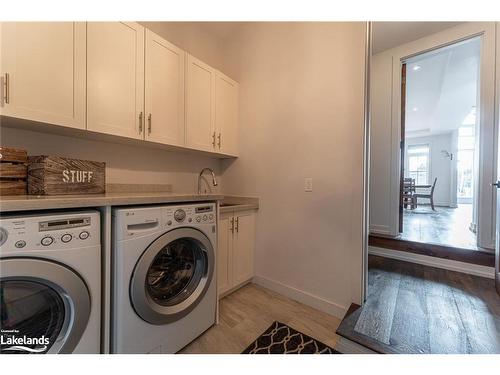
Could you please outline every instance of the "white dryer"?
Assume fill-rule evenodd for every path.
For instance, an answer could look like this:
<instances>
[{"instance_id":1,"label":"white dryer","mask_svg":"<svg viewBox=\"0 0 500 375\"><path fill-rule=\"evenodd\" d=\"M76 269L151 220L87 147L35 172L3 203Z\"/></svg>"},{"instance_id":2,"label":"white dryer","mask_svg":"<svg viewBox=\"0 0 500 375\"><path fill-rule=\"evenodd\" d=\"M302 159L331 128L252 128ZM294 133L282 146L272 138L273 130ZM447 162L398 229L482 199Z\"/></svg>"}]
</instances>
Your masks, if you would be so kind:
<instances>
[{"instance_id":1,"label":"white dryer","mask_svg":"<svg viewBox=\"0 0 500 375\"><path fill-rule=\"evenodd\" d=\"M1 353L100 353L100 317L101 279L100 214L96 210L34 214L2 214L0 221L0 251Z\"/></svg>"},{"instance_id":2,"label":"white dryer","mask_svg":"<svg viewBox=\"0 0 500 375\"><path fill-rule=\"evenodd\" d=\"M113 209L113 277L111 351L115 353L175 353L192 341L215 323L217 295L215 278L216 220L216 203L200 203L194 204L155 206Z\"/></svg>"}]
</instances>

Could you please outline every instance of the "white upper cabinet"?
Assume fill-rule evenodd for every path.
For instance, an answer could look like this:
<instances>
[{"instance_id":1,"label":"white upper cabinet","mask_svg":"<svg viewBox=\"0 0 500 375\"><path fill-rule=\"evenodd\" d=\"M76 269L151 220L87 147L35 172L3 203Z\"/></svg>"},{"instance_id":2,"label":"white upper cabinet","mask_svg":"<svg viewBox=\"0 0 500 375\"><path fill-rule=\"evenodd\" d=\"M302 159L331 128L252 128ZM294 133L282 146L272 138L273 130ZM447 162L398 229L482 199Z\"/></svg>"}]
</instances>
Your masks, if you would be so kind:
<instances>
[{"instance_id":1,"label":"white upper cabinet","mask_svg":"<svg viewBox=\"0 0 500 375\"><path fill-rule=\"evenodd\" d=\"M185 146L185 108L184 104L185 82L185 52L149 30L146 30L145 63L145 108L146 124L145 139L151 141L159 143L181 146Z\"/></svg>"},{"instance_id":2,"label":"white upper cabinet","mask_svg":"<svg viewBox=\"0 0 500 375\"><path fill-rule=\"evenodd\" d=\"M209 152L226 156L238 156L238 83L142 26L132 22L91 22L87 23L69 22L0 22L0 115L74 128L85 129L97 133L113 135Z\"/></svg>"},{"instance_id":3,"label":"white upper cabinet","mask_svg":"<svg viewBox=\"0 0 500 375\"><path fill-rule=\"evenodd\" d=\"M215 125L217 136L216 150L224 154L231 155L237 155L238 151L238 97L239 93L238 88L238 83L218 71L216 74L216 94Z\"/></svg>"},{"instance_id":4,"label":"white upper cabinet","mask_svg":"<svg viewBox=\"0 0 500 375\"><path fill-rule=\"evenodd\" d=\"M144 138L144 126L145 122L144 107L144 28L138 24L126 22L88 22L87 27L87 129L98 132L140 139Z\"/></svg>"},{"instance_id":5,"label":"white upper cabinet","mask_svg":"<svg viewBox=\"0 0 500 375\"><path fill-rule=\"evenodd\" d=\"M85 23L61 22L5 22L0 25L1 40L0 45L0 63L1 85L0 114L13 117L76 128L85 129L86 38Z\"/></svg>"},{"instance_id":6,"label":"white upper cabinet","mask_svg":"<svg viewBox=\"0 0 500 375\"><path fill-rule=\"evenodd\" d=\"M211 152L216 151L215 110L215 80L216 70L192 56L188 54L187 59L187 67L186 72L187 76L186 101L186 145L192 148Z\"/></svg>"}]
</instances>

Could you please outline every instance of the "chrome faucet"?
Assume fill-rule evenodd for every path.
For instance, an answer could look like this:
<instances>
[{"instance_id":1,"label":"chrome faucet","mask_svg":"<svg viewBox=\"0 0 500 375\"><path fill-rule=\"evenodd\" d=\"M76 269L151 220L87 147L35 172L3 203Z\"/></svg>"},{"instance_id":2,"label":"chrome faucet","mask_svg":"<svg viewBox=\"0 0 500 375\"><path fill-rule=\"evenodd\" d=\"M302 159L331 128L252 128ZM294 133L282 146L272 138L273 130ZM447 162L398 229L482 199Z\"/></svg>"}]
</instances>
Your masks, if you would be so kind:
<instances>
[{"instance_id":1,"label":"chrome faucet","mask_svg":"<svg viewBox=\"0 0 500 375\"><path fill-rule=\"evenodd\" d=\"M210 168L203 168L199 174L198 179L198 194L200 195L202 194L201 189L201 180L203 175L205 171L209 171L211 173L212 177L212 182L214 187L218 185L217 184L216 177L214 171Z\"/></svg>"}]
</instances>

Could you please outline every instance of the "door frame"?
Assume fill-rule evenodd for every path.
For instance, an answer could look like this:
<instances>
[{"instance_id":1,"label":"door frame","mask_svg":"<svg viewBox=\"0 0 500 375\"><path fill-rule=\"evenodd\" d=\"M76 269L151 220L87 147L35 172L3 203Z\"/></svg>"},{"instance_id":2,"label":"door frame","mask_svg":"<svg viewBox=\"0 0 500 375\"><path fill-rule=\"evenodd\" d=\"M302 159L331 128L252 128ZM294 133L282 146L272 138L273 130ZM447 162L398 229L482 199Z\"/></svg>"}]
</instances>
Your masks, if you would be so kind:
<instances>
[{"instance_id":1,"label":"door frame","mask_svg":"<svg viewBox=\"0 0 500 375\"><path fill-rule=\"evenodd\" d=\"M496 24L492 22L468 22L428 36L395 48L393 55L392 112L391 118L392 136L391 142L392 146L391 179L391 213L391 231L393 235L397 235L399 222L399 207L400 197L398 193L400 189L401 159L394 156L399 155L401 136L401 67L403 62L409 58L477 36L482 36L481 51L480 80L480 105L479 116L481 122L480 129L480 157L482 162L479 169L478 207L479 211L478 224L478 246L493 249L495 236L495 207L496 198L491 185L496 172L496 161L494 157L497 143L495 136L494 138L496 113L495 98L495 42Z\"/></svg>"},{"instance_id":2,"label":"door frame","mask_svg":"<svg viewBox=\"0 0 500 375\"><path fill-rule=\"evenodd\" d=\"M401 65L401 83L400 90L401 94L400 107L401 113L400 124L400 171L399 206L398 232L403 233L403 226L404 212L403 199L404 179L405 161L406 143L405 145L406 105L406 92L407 84L406 86L407 72L407 64L404 60Z\"/></svg>"},{"instance_id":3,"label":"door frame","mask_svg":"<svg viewBox=\"0 0 500 375\"><path fill-rule=\"evenodd\" d=\"M496 156L493 158L496 162L496 182L500 182L500 151L498 148L500 144L500 116L499 112L500 100L500 22L495 22L496 30L496 71L499 74L496 74L495 109L495 126L496 134L494 138L498 142L495 148ZM500 197L500 188L496 188L496 199L495 205L496 210L496 232L495 255L495 286L498 294L500 295L500 208L496 207L499 203Z\"/></svg>"},{"instance_id":4,"label":"door frame","mask_svg":"<svg viewBox=\"0 0 500 375\"><path fill-rule=\"evenodd\" d=\"M363 140L363 178L362 182L363 190L362 215L362 234L361 269L361 276L360 280L361 288L357 285L358 280L355 281L352 290L360 290L360 295L356 292L351 295L351 301L358 301L363 305L368 295L368 256L370 225L370 215L369 211L370 205L370 143L371 136L370 134L371 122L371 70L373 39L373 22L366 22L365 35L365 64L364 93ZM354 267L353 271L356 275L359 271L359 261L356 256L352 263Z\"/></svg>"}]
</instances>

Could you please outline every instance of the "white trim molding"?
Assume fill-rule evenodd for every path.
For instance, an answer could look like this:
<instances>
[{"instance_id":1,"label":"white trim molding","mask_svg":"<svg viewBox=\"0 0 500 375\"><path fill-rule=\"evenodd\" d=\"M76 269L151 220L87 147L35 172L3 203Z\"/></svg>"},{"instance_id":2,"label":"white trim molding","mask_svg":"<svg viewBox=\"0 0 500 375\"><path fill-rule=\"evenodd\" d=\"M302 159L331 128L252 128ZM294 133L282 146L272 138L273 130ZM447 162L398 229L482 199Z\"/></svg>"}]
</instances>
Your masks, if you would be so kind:
<instances>
[{"instance_id":1,"label":"white trim molding","mask_svg":"<svg viewBox=\"0 0 500 375\"><path fill-rule=\"evenodd\" d=\"M406 252L370 246L369 249L369 254L419 264L427 266L439 268L473 275L493 279L494 277L494 268L457 261Z\"/></svg>"},{"instance_id":2,"label":"white trim molding","mask_svg":"<svg viewBox=\"0 0 500 375\"><path fill-rule=\"evenodd\" d=\"M312 294L295 288L265 277L259 276L254 276L253 282L258 285L271 290L289 298L341 319L344 317L349 307L347 307Z\"/></svg>"},{"instance_id":3,"label":"white trim molding","mask_svg":"<svg viewBox=\"0 0 500 375\"><path fill-rule=\"evenodd\" d=\"M370 235L375 235L377 234L389 237L394 237L389 226L383 225L370 225Z\"/></svg>"}]
</instances>

